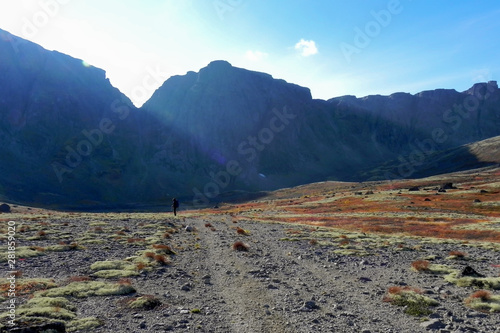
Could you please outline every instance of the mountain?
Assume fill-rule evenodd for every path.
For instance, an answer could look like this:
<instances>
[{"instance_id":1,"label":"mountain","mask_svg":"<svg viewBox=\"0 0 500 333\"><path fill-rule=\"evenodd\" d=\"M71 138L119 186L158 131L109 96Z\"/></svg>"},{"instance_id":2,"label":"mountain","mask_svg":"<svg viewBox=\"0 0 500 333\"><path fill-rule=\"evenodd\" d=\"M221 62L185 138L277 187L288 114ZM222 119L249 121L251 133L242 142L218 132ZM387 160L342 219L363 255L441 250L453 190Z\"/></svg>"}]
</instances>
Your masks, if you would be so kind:
<instances>
[{"instance_id":1,"label":"mountain","mask_svg":"<svg viewBox=\"0 0 500 333\"><path fill-rule=\"evenodd\" d=\"M500 165L500 135L492 138L487 139L442 151L429 152L417 151L413 152L413 155L402 156L397 160L391 160L374 169L368 170L366 173L362 174L362 178L368 180L379 180L409 178L421 178L436 175L481 168L494 165Z\"/></svg>"},{"instance_id":2,"label":"mountain","mask_svg":"<svg viewBox=\"0 0 500 333\"><path fill-rule=\"evenodd\" d=\"M443 89L423 92L415 95L399 93L388 96L370 96L363 98L345 96L325 101L312 99L309 89L274 79L270 75L236 68L224 61L214 61L197 73L192 72L167 80L141 108L144 113L154 115L170 126L189 137L190 147L200 147L206 162L199 175L219 174L224 171L229 161L236 161L241 170L237 175L215 182L205 181L206 192L239 188L254 190L272 189L327 179L342 180L364 180L361 172L418 150L427 155L500 134L500 93L496 82L481 83L462 93Z\"/></svg>"},{"instance_id":3,"label":"mountain","mask_svg":"<svg viewBox=\"0 0 500 333\"><path fill-rule=\"evenodd\" d=\"M226 61L215 61L199 71L169 78L140 109L135 108L127 97L111 85L104 71L88 65L82 61L54 51L48 51L37 45L0 30L0 199L33 204L72 207L118 207L128 204L168 204L173 196L181 197L181 203L205 204L220 201L224 192L269 190L323 180L362 180L385 175L369 173L391 160L414 159L423 154L425 160L436 160L439 152L500 135L500 93L496 82L480 83L463 92L441 89L415 94L397 93L389 96L339 97L327 101L312 99L309 89L275 79L271 75L234 67ZM428 172L441 173L440 165L434 165ZM400 172L396 176L409 177L413 175Z\"/></svg>"},{"instance_id":4,"label":"mountain","mask_svg":"<svg viewBox=\"0 0 500 333\"><path fill-rule=\"evenodd\" d=\"M86 202L129 202L141 192L141 176L144 172L139 153L142 138L136 124L139 118L138 111L126 96L111 85L103 70L87 65L82 61L57 52L50 52L35 44L9 34L4 31L0 31L0 140L0 154L2 158L0 165L0 194L12 200L42 204L61 204L68 205Z\"/></svg>"}]
</instances>

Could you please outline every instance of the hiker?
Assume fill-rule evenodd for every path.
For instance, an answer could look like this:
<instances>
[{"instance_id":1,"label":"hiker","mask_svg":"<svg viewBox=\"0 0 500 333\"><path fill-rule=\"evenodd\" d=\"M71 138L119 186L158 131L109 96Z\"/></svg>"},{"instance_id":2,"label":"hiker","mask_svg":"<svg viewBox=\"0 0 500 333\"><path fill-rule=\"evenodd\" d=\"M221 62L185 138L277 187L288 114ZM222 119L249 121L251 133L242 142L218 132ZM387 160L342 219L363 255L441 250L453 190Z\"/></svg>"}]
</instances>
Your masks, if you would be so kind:
<instances>
[{"instance_id":1,"label":"hiker","mask_svg":"<svg viewBox=\"0 0 500 333\"><path fill-rule=\"evenodd\" d=\"M179 207L179 203L177 199L175 198L173 198L172 201L172 207L174 215L175 216L176 216L177 208Z\"/></svg>"}]
</instances>

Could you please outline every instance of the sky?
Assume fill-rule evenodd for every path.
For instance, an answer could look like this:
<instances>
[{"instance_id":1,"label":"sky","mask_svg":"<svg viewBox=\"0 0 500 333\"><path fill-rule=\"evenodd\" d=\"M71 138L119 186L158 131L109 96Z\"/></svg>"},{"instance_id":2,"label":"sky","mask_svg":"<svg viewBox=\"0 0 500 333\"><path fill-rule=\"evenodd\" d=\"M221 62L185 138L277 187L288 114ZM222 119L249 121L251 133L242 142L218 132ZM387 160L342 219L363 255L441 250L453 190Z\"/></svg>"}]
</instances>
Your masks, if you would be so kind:
<instances>
[{"instance_id":1,"label":"sky","mask_svg":"<svg viewBox=\"0 0 500 333\"><path fill-rule=\"evenodd\" d=\"M395 92L417 93L421 91L442 88L464 91L477 82L496 80L500 77L500 2L496 0L473 1L397 0L369 1L353 0L79 0L0 0L0 29L34 42L49 50L56 50L82 60L91 65L104 69L112 84L123 92L138 106L142 105L167 78L199 70L215 60L227 60L234 66L267 73L276 78L310 88L313 98L326 99L344 95L365 96L375 94L388 95Z\"/></svg>"}]
</instances>

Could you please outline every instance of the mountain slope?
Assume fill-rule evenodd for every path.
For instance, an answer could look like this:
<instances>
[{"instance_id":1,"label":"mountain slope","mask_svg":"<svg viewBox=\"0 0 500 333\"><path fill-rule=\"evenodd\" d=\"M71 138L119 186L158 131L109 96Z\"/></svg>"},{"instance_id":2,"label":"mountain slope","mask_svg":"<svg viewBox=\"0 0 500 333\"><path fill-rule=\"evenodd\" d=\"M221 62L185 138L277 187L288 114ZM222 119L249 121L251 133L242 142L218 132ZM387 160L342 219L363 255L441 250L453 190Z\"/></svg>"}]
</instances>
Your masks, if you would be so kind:
<instances>
[{"instance_id":1,"label":"mountain slope","mask_svg":"<svg viewBox=\"0 0 500 333\"><path fill-rule=\"evenodd\" d=\"M410 155L402 156L397 160L393 160L363 174L363 178L369 180L397 179L404 178L420 178L434 175L481 168L493 165L500 165L500 135L492 138L453 148L444 151L440 151L425 153L424 151L414 150Z\"/></svg>"},{"instance_id":2,"label":"mountain slope","mask_svg":"<svg viewBox=\"0 0 500 333\"><path fill-rule=\"evenodd\" d=\"M312 99L309 89L275 79L270 75L234 67L225 61L214 61L197 73L193 72L168 79L140 109L136 109L128 98L110 84L103 71L61 53L48 51L37 45L0 30L0 198L40 205L80 206L85 205L165 204L174 196L181 196L182 202L205 203L219 201L223 192L239 190L250 191L268 190L325 180L363 180L374 175L365 172L420 149L429 155L487 138L500 135L500 91L495 81L478 84L463 93L442 89L413 95L398 93L389 96L341 97L325 101ZM437 173L450 169L435 162L428 172ZM439 160L438 155L433 155L432 160ZM383 177L385 171L374 176Z\"/></svg>"}]
</instances>

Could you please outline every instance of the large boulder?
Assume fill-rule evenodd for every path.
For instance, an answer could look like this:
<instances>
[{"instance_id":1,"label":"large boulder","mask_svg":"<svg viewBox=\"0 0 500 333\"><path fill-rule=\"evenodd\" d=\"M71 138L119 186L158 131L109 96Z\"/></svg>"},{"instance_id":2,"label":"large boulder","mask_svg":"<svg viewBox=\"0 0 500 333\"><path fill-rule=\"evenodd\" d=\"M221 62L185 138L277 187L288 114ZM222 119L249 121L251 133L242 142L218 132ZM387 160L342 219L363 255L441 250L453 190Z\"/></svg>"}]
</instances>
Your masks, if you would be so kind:
<instances>
[{"instance_id":1,"label":"large boulder","mask_svg":"<svg viewBox=\"0 0 500 333\"><path fill-rule=\"evenodd\" d=\"M11 212L11 207L7 204L1 204L0 207L0 213L7 213Z\"/></svg>"}]
</instances>

